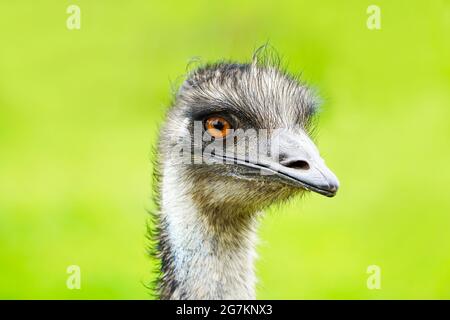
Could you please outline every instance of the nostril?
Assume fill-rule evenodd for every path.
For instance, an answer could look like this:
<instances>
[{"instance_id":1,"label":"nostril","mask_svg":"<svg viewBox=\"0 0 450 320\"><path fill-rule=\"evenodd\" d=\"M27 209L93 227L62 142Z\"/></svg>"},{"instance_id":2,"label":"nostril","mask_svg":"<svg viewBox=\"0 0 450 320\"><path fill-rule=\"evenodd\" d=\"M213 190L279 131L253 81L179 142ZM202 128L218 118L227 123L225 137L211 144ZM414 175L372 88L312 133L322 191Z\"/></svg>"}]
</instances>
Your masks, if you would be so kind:
<instances>
[{"instance_id":1,"label":"nostril","mask_svg":"<svg viewBox=\"0 0 450 320\"><path fill-rule=\"evenodd\" d=\"M308 170L310 167L308 163L308 162L301 160L295 160L297 161L292 161L285 164L284 164L285 166L290 168L304 170Z\"/></svg>"}]
</instances>

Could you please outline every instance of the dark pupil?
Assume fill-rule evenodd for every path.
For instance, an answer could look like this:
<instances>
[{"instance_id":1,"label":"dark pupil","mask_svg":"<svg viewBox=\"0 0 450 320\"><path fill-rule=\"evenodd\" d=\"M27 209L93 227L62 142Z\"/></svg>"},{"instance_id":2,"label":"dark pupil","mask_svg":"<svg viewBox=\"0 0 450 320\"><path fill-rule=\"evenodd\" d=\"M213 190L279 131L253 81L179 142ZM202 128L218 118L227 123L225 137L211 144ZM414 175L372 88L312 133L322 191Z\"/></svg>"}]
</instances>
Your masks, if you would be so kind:
<instances>
[{"instance_id":1,"label":"dark pupil","mask_svg":"<svg viewBox=\"0 0 450 320\"><path fill-rule=\"evenodd\" d=\"M213 127L218 130L221 131L222 131L224 127L224 123L218 120L215 120L213 123Z\"/></svg>"}]
</instances>

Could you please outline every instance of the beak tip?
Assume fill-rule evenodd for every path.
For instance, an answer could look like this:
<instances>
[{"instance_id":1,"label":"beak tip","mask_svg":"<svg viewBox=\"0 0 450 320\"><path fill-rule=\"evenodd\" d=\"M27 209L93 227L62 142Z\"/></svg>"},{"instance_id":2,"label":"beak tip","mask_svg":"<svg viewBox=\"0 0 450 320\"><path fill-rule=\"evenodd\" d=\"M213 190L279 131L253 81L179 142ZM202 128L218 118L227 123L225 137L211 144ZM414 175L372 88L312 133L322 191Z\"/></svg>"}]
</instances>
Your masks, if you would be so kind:
<instances>
[{"instance_id":1,"label":"beak tip","mask_svg":"<svg viewBox=\"0 0 450 320\"><path fill-rule=\"evenodd\" d=\"M330 189L329 189L332 194L332 196L335 196L339 188L339 183L336 178L336 182L330 185Z\"/></svg>"},{"instance_id":2,"label":"beak tip","mask_svg":"<svg viewBox=\"0 0 450 320\"><path fill-rule=\"evenodd\" d=\"M333 187L329 189L330 193L329 197L333 197L336 196L338 188L334 187Z\"/></svg>"},{"instance_id":3,"label":"beak tip","mask_svg":"<svg viewBox=\"0 0 450 320\"><path fill-rule=\"evenodd\" d=\"M339 183L336 177L333 174L333 178L328 181L328 185L324 188L323 189L327 191L327 196L329 197L333 197L336 195L339 188Z\"/></svg>"}]
</instances>

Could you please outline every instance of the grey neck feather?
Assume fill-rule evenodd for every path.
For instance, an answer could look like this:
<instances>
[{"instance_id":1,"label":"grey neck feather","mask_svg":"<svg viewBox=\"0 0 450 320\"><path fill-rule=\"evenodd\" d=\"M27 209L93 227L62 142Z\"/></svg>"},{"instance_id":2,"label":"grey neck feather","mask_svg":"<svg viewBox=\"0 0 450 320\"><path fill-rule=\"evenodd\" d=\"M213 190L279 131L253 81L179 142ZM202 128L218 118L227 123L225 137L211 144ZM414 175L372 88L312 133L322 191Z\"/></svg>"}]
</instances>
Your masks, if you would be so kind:
<instances>
[{"instance_id":1,"label":"grey neck feather","mask_svg":"<svg viewBox=\"0 0 450 320\"><path fill-rule=\"evenodd\" d=\"M223 219L224 216L229 216L230 212L220 212L220 208L215 210L208 210L192 197L195 192L195 186L181 179L179 169L174 165L166 164L162 171L160 191L161 199L159 234L160 255L162 256L162 276L159 284L160 298L165 299L255 299L255 277L253 267L255 256L254 245L256 238L255 230L257 226L257 214L234 212L233 217Z\"/></svg>"}]
</instances>

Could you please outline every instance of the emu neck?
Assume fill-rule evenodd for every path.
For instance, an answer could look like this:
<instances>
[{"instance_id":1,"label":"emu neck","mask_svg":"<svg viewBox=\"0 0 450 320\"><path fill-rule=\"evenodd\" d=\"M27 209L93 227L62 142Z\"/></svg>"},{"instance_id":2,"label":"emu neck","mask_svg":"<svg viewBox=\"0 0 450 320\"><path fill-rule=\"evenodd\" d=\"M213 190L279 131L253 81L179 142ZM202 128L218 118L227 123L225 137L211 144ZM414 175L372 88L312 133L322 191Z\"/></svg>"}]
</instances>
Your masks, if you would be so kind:
<instances>
[{"instance_id":1,"label":"emu neck","mask_svg":"<svg viewBox=\"0 0 450 320\"><path fill-rule=\"evenodd\" d=\"M211 209L205 208L191 196L195 193L192 185L181 181L175 169L166 168L162 174L160 225L159 243L162 262L162 276L160 282L160 294L162 299L255 299L255 279L253 267L255 257L254 244L256 236L255 231L257 223L255 215L246 214L239 212L234 212L230 217L230 212L219 208Z\"/></svg>"}]
</instances>

